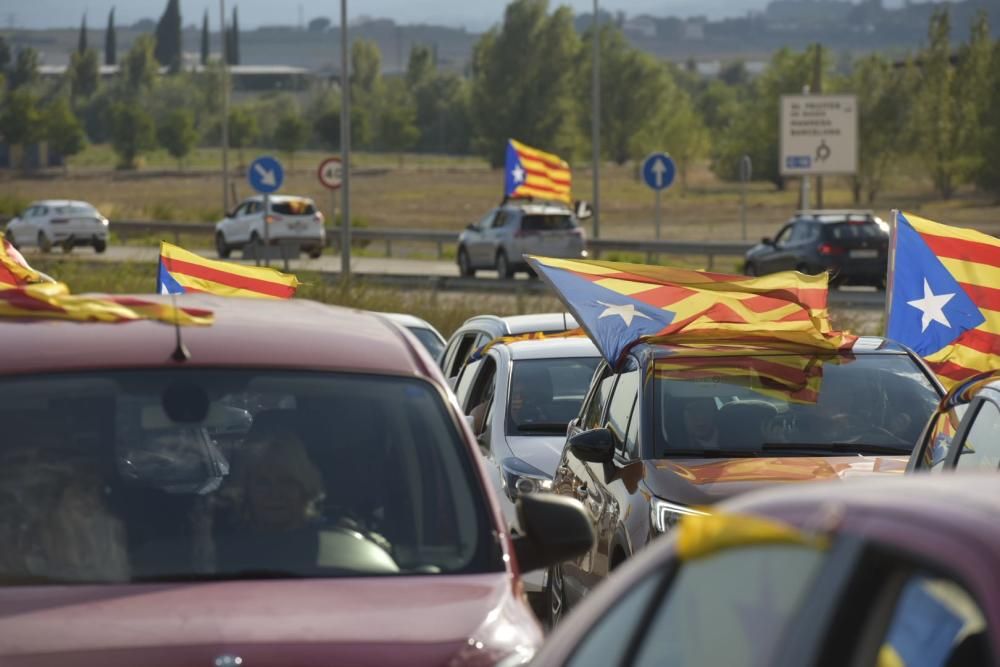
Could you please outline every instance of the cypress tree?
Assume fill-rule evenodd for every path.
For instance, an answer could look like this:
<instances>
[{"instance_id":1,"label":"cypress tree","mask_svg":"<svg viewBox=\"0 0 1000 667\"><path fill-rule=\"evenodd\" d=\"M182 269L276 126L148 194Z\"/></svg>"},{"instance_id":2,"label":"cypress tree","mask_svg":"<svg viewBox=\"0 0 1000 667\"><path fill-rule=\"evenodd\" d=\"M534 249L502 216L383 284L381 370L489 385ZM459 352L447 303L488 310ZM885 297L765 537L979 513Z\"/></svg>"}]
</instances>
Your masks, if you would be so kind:
<instances>
[{"instance_id":1,"label":"cypress tree","mask_svg":"<svg viewBox=\"0 0 1000 667\"><path fill-rule=\"evenodd\" d=\"M238 6L233 6L232 27L232 38L231 42L232 54L232 60L231 64L235 65L239 65L241 60L240 54L239 37Z\"/></svg>"},{"instance_id":2,"label":"cypress tree","mask_svg":"<svg viewBox=\"0 0 1000 667\"><path fill-rule=\"evenodd\" d=\"M78 41L77 52L82 56L88 48L86 17L86 12L82 18Z\"/></svg>"},{"instance_id":3,"label":"cypress tree","mask_svg":"<svg viewBox=\"0 0 1000 667\"><path fill-rule=\"evenodd\" d=\"M201 52L200 61L203 66L208 64L210 49L209 20L207 9L204 14L201 36Z\"/></svg>"},{"instance_id":4,"label":"cypress tree","mask_svg":"<svg viewBox=\"0 0 1000 667\"><path fill-rule=\"evenodd\" d=\"M114 20L114 6L109 12L107 29L105 35L105 43L104 47L105 65L114 66L117 62L117 47L116 32Z\"/></svg>"},{"instance_id":5,"label":"cypress tree","mask_svg":"<svg viewBox=\"0 0 1000 667\"><path fill-rule=\"evenodd\" d=\"M179 0L168 0L166 8L157 25L155 33L156 43L154 53L155 58L161 65L168 66L173 70L179 69L181 61L181 18L179 6Z\"/></svg>"}]
</instances>

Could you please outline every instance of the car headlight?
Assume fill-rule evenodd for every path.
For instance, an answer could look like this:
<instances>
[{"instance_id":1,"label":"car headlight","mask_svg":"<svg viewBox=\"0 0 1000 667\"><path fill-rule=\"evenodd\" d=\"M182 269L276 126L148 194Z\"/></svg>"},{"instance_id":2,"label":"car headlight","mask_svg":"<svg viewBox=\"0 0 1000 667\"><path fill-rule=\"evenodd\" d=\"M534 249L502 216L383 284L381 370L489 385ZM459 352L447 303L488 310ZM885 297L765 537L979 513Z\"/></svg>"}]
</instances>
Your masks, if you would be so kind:
<instances>
[{"instance_id":1,"label":"car headlight","mask_svg":"<svg viewBox=\"0 0 1000 667\"><path fill-rule=\"evenodd\" d=\"M103 218L103 216L100 220L101 224L106 227L109 226L109 221L107 218Z\"/></svg>"},{"instance_id":2,"label":"car headlight","mask_svg":"<svg viewBox=\"0 0 1000 667\"><path fill-rule=\"evenodd\" d=\"M516 502L517 498L523 495L534 493L552 491L552 479L543 472L520 459L512 457L503 460L501 464L501 484L507 496L512 502Z\"/></svg>"},{"instance_id":3,"label":"car headlight","mask_svg":"<svg viewBox=\"0 0 1000 667\"><path fill-rule=\"evenodd\" d=\"M673 528L683 516L704 516L709 513L689 507L669 502L653 496L650 506L650 518L654 536L666 533Z\"/></svg>"}]
</instances>

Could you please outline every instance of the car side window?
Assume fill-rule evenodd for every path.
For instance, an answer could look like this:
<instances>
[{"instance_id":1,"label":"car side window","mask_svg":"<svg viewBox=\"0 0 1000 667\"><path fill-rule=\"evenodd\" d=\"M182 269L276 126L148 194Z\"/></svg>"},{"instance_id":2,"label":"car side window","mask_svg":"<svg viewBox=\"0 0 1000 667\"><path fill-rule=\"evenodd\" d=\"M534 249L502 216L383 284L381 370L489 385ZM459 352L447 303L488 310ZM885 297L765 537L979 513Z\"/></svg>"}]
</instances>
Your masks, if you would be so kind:
<instances>
[{"instance_id":1,"label":"car side window","mask_svg":"<svg viewBox=\"0 0 1000 667\"><path fill-rule=\"evenodd\" d=\"M479 221L475 225L480 231L484 231L488 229L493 225L494 221L498 216L498 212L495 208L494 210L492 210L485 216Z\"/></svg>"},{"instance_id":2,"label":"car side window","mask_svg":"<svg viewBox=\"0 0 1000 667\"><path fill-rule=\"evenodd\" d=\"M495 230L503 227L507 225L510 221L516 217L515 213L502 211L495 216L492 226Z\"/></svg>"},{"instance_id":3,"label":"car side window","mask_svg":"<svg viewBox=\"0 0 1000 667\"><path fill-rule=\"evenodd\" d=\"M629 590L605 612L595 626L589 629L567 663L568 667L588 667L594 665L622 665L633 634L641 624L644 615L662 581L662 575L645 577L636 587Z\"/></svg>"},{"instance_id":4,"label":"car side window","mask_svg":"<svg viewBox=\"0 0 1000 667\"><path fill-rule=\"evenodd\" d=\"M468 332L462 336L454 349L454 353L446 366L446 376L450 378L455 376L459 373L474 350L474 345L479 336L478 332Z\"/></svg>"},{"instance_id":5,"label":"car side window","mask_svg":"<svg viewBox=\"0 0 1000 667\"><path fill-rule=\"evenodd\" d=\"M42 206L35 209L35 216L43 216L47 215L49 211L48 207L46 207Z\"/></svg>"},{"instance_id":6,"label":"car side window","mask_svg":"<svg viewBox=\"0 0 1000 667\"><path fill-rule=\"evenodd\" d=\"M961 404L937 416L925 441L918 466L921 469L928 469L932 472L939 472L944 470L944 465L950 452L954 437L959 427L960 423L968 408L968 404Z\"/></svg>"},{"instance_id":7,"label":"car side window","mask_svg":"<svg viewBox=\"0 0 1000 667\"><path fill-rule=\"evenodd\" d=\"M610 400L607 419L607 426L614 434L618 443L618 451L623 454L629 449L627 442L629 431L629 423L637 398L640 379L640 369L635 360L630 358L625 368L620 374L612 396Z\"/></svg>"},{"instance_id":8,"label":"car side window","mask_svg":"<svg viewBox=\"0 0 1000 667\"><path fill-rule=\"evenodd\" d=\"M983 400L974 416L970 427L961 446L956 466L957 470L971 470L976 469L997 471L1000 466L1000 410L994 402Z\"/></svg>"},{"instance_id":9,"label":"car side window","mask_svg":"<svg viewBox=\"0 0 1000 667\"><path fill-rule=\"evenodd\" d=\"M463 367L460 372L454 390L460 406L465 410L465 405L469 395L473 381L476 375L478 370L482 364L482 360L478 360Z\"/></svg>"},{"instance_id":10,"label":"car side window","mask_svg":"<svg viewBox=\"0 0 1000 667\"><path fill-rule=\"evenodd\" d=\"M475 419L475 432L479 433L485 420L485 412L489 405L495 392L496 368L496 361L491 357L487 357L482 361L482 365L475 377L468 398L463 406L466 413L472 415Z\"/></svg>"},{"instance_id":11,"label":"car side window","mask_svg":"<svg viewBox=\"0 0 1000 667\"><path fill-rule=\"evenodd\" d=\"M951 665L985 665L993 663L987 638L985 617L975 600L964 588L952 580L919 571L909 576L900 588L894 604L891 619L878 650L877 665L921 665L929 667L945 667Z\"/></svg>"},{"instance_id":12,"label":"car side window","mask_svg":"<svg viewBox=\"0 0 1000 667\"><path fill-rule=\"evenodd\" d=\"M714 665L743 666L772 665L783 630L797 615L825 560L825 552L808 546L788 544L759 544L738 548L731 548L686 561L676 573L648 626L644 629L634 665L641 667ZM712 628L706 637L706 628Z\"/></svg>"},{"instance_id":13,"label":"car side window","mask_svg":"<svg viewBox=\"0 0 1000 667\"><path fill-rule=\"evenodd\" d=\"M796 222L791 229L788 242L792 244L795 244L803 242L807 239L808 233L808 224L803 222Z\"/></svg>"},{"instance_id":14,"label":"car side window","mask_svg":"<svg viewBox=\"0 0 1000 667\"><path fill-rule=\"evenodd\" d=\"M792 225L790 224L782 228L777 235L774 240L774 245L779 246L784 245L790 242L790 234L792 229Z\"/></svg>"},{"instance_id":15,"label":"car side window","mask_svg":"<svg viewBox=\"0 0 1000 667\"><path fill-rule=\"evenodd\" d=\"M596 386L589 399L583 415L581 429L588 430L602 427L601 420L611 392L616 377L609 367L605 365L599 377L595 380Z\"/></svg>"}]
</instances>

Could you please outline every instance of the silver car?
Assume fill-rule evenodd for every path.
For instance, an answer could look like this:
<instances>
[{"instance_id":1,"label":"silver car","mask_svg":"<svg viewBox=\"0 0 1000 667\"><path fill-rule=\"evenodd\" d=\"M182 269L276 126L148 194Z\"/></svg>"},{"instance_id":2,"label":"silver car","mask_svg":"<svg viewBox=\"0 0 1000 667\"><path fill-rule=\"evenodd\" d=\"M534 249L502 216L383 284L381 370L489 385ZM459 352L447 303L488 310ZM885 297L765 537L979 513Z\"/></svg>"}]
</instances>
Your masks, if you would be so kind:
<instances>
[{"instance_id":1,"label":"silver car","mask_svg":"<svg viewBox=\"0 0 1000 667\"><path fill-rule=\"evenodd\" d=\"M517 271L530 272L523 255L537 255L562 258L587 258L585 233L572 209L558 204L538 203L507 203L491 211L477 223L471 224L459 235L457 257L460 274L464 277L473 277L479 269L496 269L500 278L512 278Z\"/></svg>"},{"instance_id":2,"label":"silver car","mask_svg":"<svg viewBox=\"0 0 1000 667\"><path fill-rule=\"evenodd\" d=\"M43 200L31 203L23 213L9 222L5 232L6 239L19 248L36 246L45 254L55 246L61 246L64 252L69 252L76 246L92 246L98 254L106 251L109 234L109 220L88 202L69 200Z\"/></svg>"},{"instance_id":3,"label":"silver car","mask_svg":"<svg viewBox=\"0 0 1000 667\"><path fill-rule=\"evenodd\" d=\"M516 501L520 495L550 490L566 437L568 423L576 417L601 359L596 346L584 336L565 338L519 341L494 345L479 359L468 363L459 375L455 389L456 397L475 434L486 464L487 475L495 487L506 522L516 528ZM525 574L525 586L534 599L543 589L543 571Z\"/></svg>"}]
</instances>

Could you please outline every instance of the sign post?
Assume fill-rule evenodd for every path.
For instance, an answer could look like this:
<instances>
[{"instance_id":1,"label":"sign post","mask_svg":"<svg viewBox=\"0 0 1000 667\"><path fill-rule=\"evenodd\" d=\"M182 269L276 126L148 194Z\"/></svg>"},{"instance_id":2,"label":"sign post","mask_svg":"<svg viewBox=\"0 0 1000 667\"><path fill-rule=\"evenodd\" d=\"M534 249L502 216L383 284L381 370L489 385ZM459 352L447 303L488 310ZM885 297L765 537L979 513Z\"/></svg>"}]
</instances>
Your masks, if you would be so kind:
<instances>
[{"instance_id":1,"label":"sign post","mask_svg":"<svg viewBox=\"0 0 1000 667\"><path fill-rule=\"evenodd\" d=\"M671 186L676 175L676 166L672 158L666 153L651 153L644 161L642 167L643 178L648 187L655 191L655 209L654 213L655 237L658 241L661 237L661 191L665 190Z\"/></svg>"},{"instance_id":2,"label":"sign post","mask_svg":"<svg viewBox=\"0 0 1000 667\"><path fill-rule=\"evenodd\" d=\"M741 158L740 165L741 195L741 219L742 239L747 241L747 223L746 219L747 199L747 189L749 181L752 179L752 161L750 155L745 155Z\"/></svg>"},{"instance_id":3,"label":"sign post","mask_svg":"<svg viewBox=\"0 0 1000 667\"><path fill-rule=\"evenodd\" d=\"M277 159L269 156L260 156L251 163L248 172L249 183L252 188L263 195L264 231L264 254L265 265L269 266L270 233L270 218L269 195L281 187L283 180L283 167Z\"/></svg>"},{"instance_id":4,"label":"sign post","mask_svg":"<svg viewBox=\"0 0 1000 667\"><path fill-rule=\"evenodd\" d=\"M337 190L341 188L342 184L342 163L340 158L334 156L323 160L318 167L317 174L320 184L332 191L331 201L332 205L331 222L336 221L337 201Z\"/></svg>"},{"instance_id":5,"label":"sign post","mask_svg":"<svg viewBox=\"0 0 1000 667\"><path fill-rule=\"evenodd\" d=\"M802 208L808 208L808 186L804 184L810 176L835 175L850 175L856 173L858 156L858 123L857 100L855 95L784 95L781 99L779 170L782 176L803 178Z\"/></svg>"}]
</instances>

